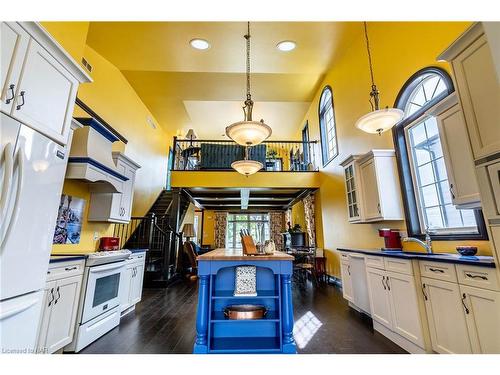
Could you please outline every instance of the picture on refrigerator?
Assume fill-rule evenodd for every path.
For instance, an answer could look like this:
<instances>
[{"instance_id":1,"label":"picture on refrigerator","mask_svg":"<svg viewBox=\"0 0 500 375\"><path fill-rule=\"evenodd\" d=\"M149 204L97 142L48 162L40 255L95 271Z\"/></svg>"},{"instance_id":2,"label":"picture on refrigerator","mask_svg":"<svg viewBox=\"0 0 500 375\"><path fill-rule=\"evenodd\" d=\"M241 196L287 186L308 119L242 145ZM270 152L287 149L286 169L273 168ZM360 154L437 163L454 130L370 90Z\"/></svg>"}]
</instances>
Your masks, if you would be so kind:
<instances>
[{"instance_id":1,"label":"picture on refrigerator","mask_svg":"<svg viewBox=\"0 0 500 375\"><path fill-rule=\"evenodd\" d=\"M68 195L62 194L59 206L57 219L53 241L53 244L79 244L80 239L85 202L84 199Z\"/></svg>"}]
</instances>

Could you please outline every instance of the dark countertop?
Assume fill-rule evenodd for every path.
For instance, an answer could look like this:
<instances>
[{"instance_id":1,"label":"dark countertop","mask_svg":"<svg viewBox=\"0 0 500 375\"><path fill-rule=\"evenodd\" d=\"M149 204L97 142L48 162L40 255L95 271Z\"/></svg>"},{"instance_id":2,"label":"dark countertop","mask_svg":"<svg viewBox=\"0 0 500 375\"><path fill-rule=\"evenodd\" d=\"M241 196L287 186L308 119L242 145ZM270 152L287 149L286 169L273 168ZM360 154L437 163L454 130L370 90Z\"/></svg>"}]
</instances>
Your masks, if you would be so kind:
<instances>
[{"instance_id":1,"label":"dark countertop","mask_svg":"<svg viewBox=\"0 0 500 375\"><path fill-rule=\"evenodd\" d=\"M150 249L125 249L123 250L127 250L131 251L132 254L146 252Z\"/></svg>"},{"instance_id":2,"label":"dark countertop","mask_svg":"<svg viewBox=\"0 0 500 375\"><path fill-rule=\"evenodd\" d=\"M341 248L336 249L340 251L361 253L370 255L392 257L406 259L428 260L432 261L450 263L471 265L495 268L494 258L490 256L463 256L459 254L449 253L436 253L431 255L424 253L400 251L383 251L379 249L363 249Z\"/></svg>"},{"instance_id":3,"label":"dark countertop","mask_svg":"<svg viewBox=\"0 0 500 375\"><path fill-rule=\"evenodd\" d=\"M69 261L84 260L87 258L85 255L79 255L55 254L56 255L51 255L50 258L49 263L53 263Z\"/></svg>"}]
</instances>

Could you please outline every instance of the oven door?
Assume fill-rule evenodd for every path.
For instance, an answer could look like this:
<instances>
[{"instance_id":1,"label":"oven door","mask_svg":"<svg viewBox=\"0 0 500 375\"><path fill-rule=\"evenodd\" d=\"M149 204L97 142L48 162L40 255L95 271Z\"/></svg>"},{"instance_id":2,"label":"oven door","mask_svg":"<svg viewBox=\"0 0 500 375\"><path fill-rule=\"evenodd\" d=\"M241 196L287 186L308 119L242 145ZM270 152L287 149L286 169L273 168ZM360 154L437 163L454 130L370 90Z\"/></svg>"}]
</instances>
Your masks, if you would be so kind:
<instances>
[{"instance_id":1,"label":"oven door","mask_svg":"<svg viewBox=\"0 0 500 375\"><path fill-rule=\"evenodd\" d=\"M119 305L120 301L119 296L120 282L121 274L125 268L125 262L121 261L113 263L90 267L88 268L88 272L86 292L81 323L83 324L107 311Z\"/></svg>"}]
</instances>

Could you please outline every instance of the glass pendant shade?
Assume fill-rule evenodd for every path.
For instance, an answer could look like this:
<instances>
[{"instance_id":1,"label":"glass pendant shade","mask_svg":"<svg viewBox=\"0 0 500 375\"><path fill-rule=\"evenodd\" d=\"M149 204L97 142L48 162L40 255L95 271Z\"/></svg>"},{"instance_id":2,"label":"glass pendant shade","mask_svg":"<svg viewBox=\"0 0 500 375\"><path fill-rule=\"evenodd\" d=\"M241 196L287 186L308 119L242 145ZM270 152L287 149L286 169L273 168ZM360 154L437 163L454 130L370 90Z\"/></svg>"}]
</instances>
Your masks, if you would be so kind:
<instances>
[{"instance_id":1,"label":"glass pendant shade","mask_svg":"<svg viewBox=\"0 0 500 375\"><path fill-rule=\"evenodd\" d=\"M241 160L233 162L231 165L231 167L241 174L247 176L254 174L263 168L263 164L261 162L253 160L249 160L245 159L246 160Z\"/></svg>"},{"instance_id":2,"label":"glass pendant shade","mask_svg":"<svg viewBox=\"0 0 500 375\"><path fill-rule=\"evenodd\" d=\"M227 127L226 128L226 135L237 143L243 146L254 146L260 144L272 134L272 130L269 126L262 122L254 121L240 121L242 122L237 122Z\"/></svg>"},{"instance_id":3,"label":"glass pendant shade","mask_svg":"<svg viewBox=\"0 0 500 375\"><path fill-rule=\"evenodd\" d=\"M358 119L355 125L357 128L368 133L376 134L380 134L390 129L403 118L403 111L399 109L391 108L385 108L370 112Z\"/></svg>"}]
</instances>

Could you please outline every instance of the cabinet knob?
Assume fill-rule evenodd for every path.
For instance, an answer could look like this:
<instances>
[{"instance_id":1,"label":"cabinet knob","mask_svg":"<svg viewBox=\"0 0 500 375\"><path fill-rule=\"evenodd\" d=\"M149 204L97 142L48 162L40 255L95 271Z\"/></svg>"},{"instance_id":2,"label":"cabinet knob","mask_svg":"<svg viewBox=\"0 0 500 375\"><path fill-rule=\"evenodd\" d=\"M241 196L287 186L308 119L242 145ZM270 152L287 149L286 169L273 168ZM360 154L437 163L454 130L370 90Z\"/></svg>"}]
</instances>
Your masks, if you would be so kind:
<instances>
[{"instance_id":1,"label":"cabinet knob","mask_svg":"<svg viewBox=\"0 0 500 375\"><path fill-rule=\"evenodd\" d=\"M15 95L14 91L15 85L13 84L12 83L9 87L9 89L11 96L10 98L6 98L6 99L5 103L7 104L11 104L9 103L14 99Z\"/></svg>"}]
</instances>

